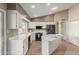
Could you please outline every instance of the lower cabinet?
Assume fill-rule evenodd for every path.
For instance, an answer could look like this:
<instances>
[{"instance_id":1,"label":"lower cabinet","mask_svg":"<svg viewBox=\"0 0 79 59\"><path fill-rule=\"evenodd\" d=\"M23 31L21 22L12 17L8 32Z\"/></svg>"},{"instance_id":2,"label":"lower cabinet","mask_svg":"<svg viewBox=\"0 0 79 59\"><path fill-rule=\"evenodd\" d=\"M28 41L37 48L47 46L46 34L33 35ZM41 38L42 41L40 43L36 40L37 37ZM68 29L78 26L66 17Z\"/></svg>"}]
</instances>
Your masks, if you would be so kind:
<instances>
[{"instance_id":1,"label":"lower cabinet","mask_svg":"<svg viewBox=\"0 0 79 59\"><path fill-rule=\"evenodd\" d=\"M8 54L9 55L25 55L27 53L28 47L28 39L23 40L19 40L18 39L14 40L8 40L8 52L7 50Z\"/></svg>"},{"instance_id":2,"label":"lower cabinet","mask_svg":"<svg viewBox=\"0 0 79 59\"><path fill-rule=\"evenodd\" d=\"M28 49L28 42L29 41L25 40L23 42L23 54L25 55L27 53Z\"/></svg>"}]
</instances>

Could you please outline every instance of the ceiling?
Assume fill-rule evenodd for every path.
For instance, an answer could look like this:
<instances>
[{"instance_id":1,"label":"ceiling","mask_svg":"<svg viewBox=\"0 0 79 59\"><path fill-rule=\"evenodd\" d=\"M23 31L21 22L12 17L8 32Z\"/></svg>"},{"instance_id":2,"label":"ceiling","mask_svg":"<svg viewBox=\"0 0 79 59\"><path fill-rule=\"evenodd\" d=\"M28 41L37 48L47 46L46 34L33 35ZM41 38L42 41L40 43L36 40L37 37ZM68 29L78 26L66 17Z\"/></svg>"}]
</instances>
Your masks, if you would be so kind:
<instances>
[{"instance_id":1,"label":"ceiling","mask_svg":"<svg viewBox=\"0 0 79 59\"><path fill-rule=\"evenodd\" d=\"M70 8L73 4L74 6L74 3L20 3L21 5L30 16L31 18L43 16L56 13L57 12Z\"/></svg>"}]
</instances>

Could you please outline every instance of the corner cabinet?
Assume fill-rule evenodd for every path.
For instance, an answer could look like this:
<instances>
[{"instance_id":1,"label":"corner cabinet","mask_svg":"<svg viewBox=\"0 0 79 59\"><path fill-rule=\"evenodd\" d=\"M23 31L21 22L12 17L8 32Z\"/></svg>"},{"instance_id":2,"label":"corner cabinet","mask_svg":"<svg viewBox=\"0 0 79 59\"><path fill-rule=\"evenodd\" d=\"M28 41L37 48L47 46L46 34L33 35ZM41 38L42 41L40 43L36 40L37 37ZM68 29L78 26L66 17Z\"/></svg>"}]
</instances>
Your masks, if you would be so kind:
<instances>
[{"instance_id":1,"label":"corner cabinet","mask_svg":"<svg viewBox=\"0 0 79 59\"><path fill-rule=\"evenodd\" d=\"M8 10L8 29L17 29L21 27L21 21L23 16L17 11L15 10Z\"/></svg>"}]
</instances>

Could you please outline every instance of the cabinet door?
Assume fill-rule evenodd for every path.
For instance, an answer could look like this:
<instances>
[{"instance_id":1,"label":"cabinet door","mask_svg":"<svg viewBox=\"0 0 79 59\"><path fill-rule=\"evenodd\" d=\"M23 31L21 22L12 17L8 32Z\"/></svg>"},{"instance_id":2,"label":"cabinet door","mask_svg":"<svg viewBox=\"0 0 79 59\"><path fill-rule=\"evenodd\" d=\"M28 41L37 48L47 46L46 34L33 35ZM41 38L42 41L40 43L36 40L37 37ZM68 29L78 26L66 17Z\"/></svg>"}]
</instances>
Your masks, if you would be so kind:
<instances>
[{"instance_id":1,"label":"cabinet door","mask_svg":"<svg viewBox=\"0 0 79 59\"><path fill-rule=\"evenodd\" d=\"M25 39L23 42L23 54L25 55L27 53L28 47L28 39Z\"/></svg>"},{"instance_id":2,"label":"cabinet door","mask_svg":"<svg viewBox=\"0 0 79 59\"><path fill-rule=\"evenodd\" d=\"M12 10L8 10L8 29L16 29L17 27L17 23L16 19L17 19L16 15L17 15L16 11Z\"/></svg>"},{"instance_id":3,"label":"cabinet door","mask_svg":"<svg viewBox=\"0 0 79 59\"><path fill-rule=\"evenodd\" d=\"M21 27L22 19L22 15L18 12L15 10L8 10L8 28L11 29L17 29Z\"/></svg>"},{"instance_id":4,"label":"cabinet door","mask_svg":"<svg viewBox=\"0 0 79 59\"><path fill-rule=\"evenodd\" d=\"M21 26L22 22L22 16L18 11L17 14L17 27L20 28L21 28L22 24Z\"/></svg>"}]
</instances>

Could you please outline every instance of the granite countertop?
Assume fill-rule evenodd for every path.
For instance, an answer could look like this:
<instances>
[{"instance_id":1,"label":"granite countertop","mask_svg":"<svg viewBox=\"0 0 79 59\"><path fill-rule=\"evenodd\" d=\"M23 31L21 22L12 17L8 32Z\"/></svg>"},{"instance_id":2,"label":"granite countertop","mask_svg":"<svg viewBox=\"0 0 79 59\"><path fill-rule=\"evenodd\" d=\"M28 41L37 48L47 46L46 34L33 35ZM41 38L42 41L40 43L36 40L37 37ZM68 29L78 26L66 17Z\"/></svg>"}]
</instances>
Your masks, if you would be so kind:
<instances>
[{"instance_id":1,"label":"granite countertop","mask_svg":"<svg viewBox=\"0 0 79 59\"><path fill-rule=\"evenodd\" d=\"M9 37L9 40L24 40L24 39L29 37L32 33L25 33L11 37Z\"/></svg>"},{"instance_id":2,"label":"granite countertop","mask_svg":"<svg viewBox=\"0 0 79 59\"><path fill-rule=\"evenodd\" d=\"M46 35L43 35L42 37L43 41L47 40L45 41L51 41L56 39L56 38L60 39L61 37L61 35L59 34L50 34ZM52 39L51 40L51 38L52 38Z\"/></svg>"}]
</instances>

